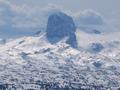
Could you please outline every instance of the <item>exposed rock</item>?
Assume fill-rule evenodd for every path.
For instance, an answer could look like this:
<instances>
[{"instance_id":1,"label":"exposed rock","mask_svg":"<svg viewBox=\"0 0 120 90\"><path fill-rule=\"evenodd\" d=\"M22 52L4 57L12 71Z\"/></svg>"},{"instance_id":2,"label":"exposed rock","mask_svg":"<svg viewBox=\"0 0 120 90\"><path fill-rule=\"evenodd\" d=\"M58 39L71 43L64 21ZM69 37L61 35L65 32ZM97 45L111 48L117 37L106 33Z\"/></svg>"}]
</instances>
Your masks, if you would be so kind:
<instances>
[{"instance_id":1,"label":"exposed rock","mask_svg":"<svg viewBox=\"0 0 120 90\"><path fill-rule=\"evenodd\" d=\"M59 12L55 13L52 13L54 14L50 15L48 19L47 30L46 29L47 33L46 36L49 42L53 44L57 43L58 42L66 37L68 37L68 40L65 42L68 44L72 47L75 48L77 47L77 42L75 33L76 29L76 27L74 23L72 18L69 16L63 13Z\"/></svg>"},{"instance_id":2,"label":"exposed rock","mask_svg":"<svg viewBox=\"0 0 120 90\"><path fill-rule=\"evenodd\" d=\"M88 48L90 52L95 53L97 53L103 50L104 48L104 46L100 43L91 43Z\"/></svg>"}]
</instances>

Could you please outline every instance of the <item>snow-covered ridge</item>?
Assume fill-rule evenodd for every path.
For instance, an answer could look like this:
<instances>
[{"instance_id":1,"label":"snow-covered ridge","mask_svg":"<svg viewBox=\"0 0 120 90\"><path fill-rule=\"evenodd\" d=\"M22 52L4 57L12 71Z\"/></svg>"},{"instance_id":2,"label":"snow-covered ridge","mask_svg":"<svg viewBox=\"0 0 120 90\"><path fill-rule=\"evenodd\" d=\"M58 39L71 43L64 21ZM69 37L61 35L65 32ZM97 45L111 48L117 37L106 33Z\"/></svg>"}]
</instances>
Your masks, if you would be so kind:
<instances>
[{"instance_id":1,"label":"snow-covered ridge","mask_svg":"<svg viewBox=\"0 0 120 90\"><path fill-rule=\"evenodd\" d=\"M97 86L104 85L104 87L111 87L118 88L120 84L120 59L119 61L120 55L120 51L114 48L112 52L116 55L112 56L111 56L107 53L109 53L108 49L104 50L97 54L94 54L89 52L85 50L79 50L71 48L68 44L64 43L64 39L56 44L53 45L48 42L44 33L38 37L24 37L14 40L11 41L0 47L0 81L4 83L14 84L27 83L32 83L37 81L50 82L57 82L62 87L66 85L68 85L68 83L77 83L72 85L76 87L78 87L74 85L80 84L93 85L93 84Z\"/></svg>"},{"instance_id":2,"label":"snow-covered ridge","mask_svg":"<svg viewBox=\"0 0 120 90\"><path fill-rule=\"evenodd\" d=\"M73 89L71 90L76 90L82 88L82 87L87 88L84 90L89 90L91 87L92 89L97 87L100 90L105 90L109 88L111 88L114 90L120 87L120 69L119 71L120 65L120 42L119 38L120 33L116 32L117 33L108 34L102 33L92 27L85 28L86 32L82 30L76 29L77 28L74 23L71 17L70 17L63 13L59 13L55 14L52 14L48 20L48 23L46 33L45 31L41 31L37 32L35 36L23 37L11 40L7 40L1 39L0 50L0 79L1 83L5 84L9 84L14 86L18 86L21 85L25 90L29 90L31 86L26 86L31 84L38 85L32 90L41 90L39 86L44 84L45 86L44 87L50 86L49 90L51 86L56 87L58 87L53 90L60 90L57 88L69 88L68 90ZM90 29L92 32L87 31ZM112 38L115 36L117 38ZM65 90L67 89L63 89L61 90Z\"/></svg>"}]
</instances>

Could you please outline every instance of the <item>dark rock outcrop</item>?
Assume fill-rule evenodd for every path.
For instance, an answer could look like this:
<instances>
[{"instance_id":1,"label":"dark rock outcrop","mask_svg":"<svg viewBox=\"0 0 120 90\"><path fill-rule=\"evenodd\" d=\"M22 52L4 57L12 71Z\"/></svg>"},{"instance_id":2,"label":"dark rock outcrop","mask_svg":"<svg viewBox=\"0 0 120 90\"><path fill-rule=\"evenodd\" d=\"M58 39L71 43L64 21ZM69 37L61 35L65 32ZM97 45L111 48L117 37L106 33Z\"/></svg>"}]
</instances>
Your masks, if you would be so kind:
<instances>
[{"instance_id":1,"label":"dark rock outcrop","mask_svg":"<svg viewBox=\"0 0 120 90\"><path fill-rule=\"evenodd\" d=\"M93 53L98 53L104 49L104 46L100 43L91 43L88 48L89 48L89 51Z\"/></svg>"},{"instance_id":2,"label":"dark rock outcrop","mask_svg":"<svg viewBox=\"0 0 120 90\"><path fill-rule=\"evenodd\" d=\"M58 13L53 13L53 14L49 16L48 21L47 28L46 33L47 31L46 36L48 40L51 44L54 44L58 42L66 37L68 37L68 40L65 42L68 44L72 47L75 48L77 48L77 42L75 33L76 29L76 27L74 23L72 18L69 16L61 12L56 12Z\"/></svg>"}]
</instances>

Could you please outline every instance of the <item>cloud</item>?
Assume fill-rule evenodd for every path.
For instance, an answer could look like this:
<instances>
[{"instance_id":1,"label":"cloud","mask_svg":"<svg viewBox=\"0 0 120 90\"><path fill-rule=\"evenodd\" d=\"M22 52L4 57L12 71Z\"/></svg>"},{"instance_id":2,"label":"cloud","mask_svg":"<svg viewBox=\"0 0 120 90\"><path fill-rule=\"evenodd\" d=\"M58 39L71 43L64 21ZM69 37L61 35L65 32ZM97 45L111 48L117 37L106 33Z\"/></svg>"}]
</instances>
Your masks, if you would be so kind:
<instances>
[{"instance_id":1,"label":"cloud","mask_svg":"<svg viewBox=\"0 0 120 90\"><path fill-rule=\"evenodd\" d=\"M48 17L51 14L55 12L59 12L60 11L68 13L71 13L66 10L66 12L62 7L55 4L48 4L48 5L44 7L36 6L32 6L26 3L18 4L14 3L11 1L5 0L7 1L1 0L0 2L2 2L2 4L0 4L1 8L4 9L2 13L4 17L1 17L2 19L4 18L4 20L5 18L4 23L6 22L7 24L9 20L9 26L12 25L10 26L17 29L18 28L24 28L22 29L28 28L26 29L35 28L45 28L47 23ZM0 21L4 21L2 20L0 20Z\"/></svg>"},{"instance_id":2,"label":"cloud","mask_svg":"<svg viewBox=\"0 0 120 90\"><path fill-rule=\"evenodd\" d=\"M7 2L0 1L0 26L3 26L8 24L12 16L12 13L9 6Z\"/></svg>"},{"instance_id":3,"label":"cloud","mask_svg":"<svg viewBox=\"0 0 120 90\"><path fill-rule=\"evenodd\" d=\"M1 21L0 24L3 25L7 24L8 25L13 28L20 30L23 29L21 30L27 29L25 30L30 30L32 28L33 31L33 28L46 28L47 24L48 17L53 13L58 12L63 12L69 15L70 16L74 16L75 13L68 10L66 10L61 6L59 6L55 4L48 4L48 5L43 7L37 6L32 6L26 3L21 4L17 4L10 1L2 1L1 5L0 5L3 10L1 11L0 11L3 15L0 20ZM81 11L80 15L78 15L76 20L75 21L77 25L100 25L104 23L103 17L98 13L92 10L86 10L82 12Z\"/></svg>"},{"instance_id":4,"label":"cloud","mask_svg":"<svg viewBox=\"0 0 120 90\"><path fill-rule=\"evenodd\" d=\"M82 12L78 15L77 14L76 20L77 24L82 25L102 25L104 23L104 19L103 18L98 12L91 10L85 10Z\"/></svg>"},{"instance_id":5,"label":"cloud","mask_svg":"<svg viewBox=\"0 0 120 90\"><path fill-rule=\"evenodd\" d=\"M46 27L47 21L49 15L55 12L61 11L61 9L57 6L53 4L49 4L48 6L41 8L38 6L33 6L33 7L26 5L28 4L24 4L19 6L17 5L12 6L12 12L13 10L16 15L13 19L12 22L13 23L12 26L18 28L33 28Z\"/></svg>"},{"instance_id":6,"label":"cloud","mask_svg":"<svg viewBox=\"0 0 120 90\"><path fill-rule=\"evenodd\" d=\"M33 28L46 28L47 24L47 21L50 14L51 16L51 14L56 12L60 12L60 11L65 13L74 18L75 13L68 10L66 10L61 6L59 6L55 4L48 4L48 5L43 7L37 6L32 6L26 3L18 4L12 2L7 0L2 0L0 4L0 13L2 16L0 18L0 25L9 25L9 27L15 28L17 30L22 30L20 29L25 30L23 29L30 30L32 28L33 31ZM104 23L103 17L98 13L92 10L86 10L82 12L81 11L80 15L78 15L75 21L77 25L100 25Z\"/></svg>"},{"instance_id":7,"label":"cloud","mask_svg":"<svg viewBox=\"0 0 120 90\"><path fill-rule=\"evenodd\" d=\"M62 12L66 13L70 15L71 13L70 11L66 10L65 10L60 6L53 4L49 4L46 6L41 8L38 6L32 6L32 7L26 4L24 4L19 6L17 5L13 5L12 8L12 12L13 10L16 15L12 20L12 26L16 28L46 28L47 24L48 17L53 13L58 12Z\"/></svg>"}]
</instances>

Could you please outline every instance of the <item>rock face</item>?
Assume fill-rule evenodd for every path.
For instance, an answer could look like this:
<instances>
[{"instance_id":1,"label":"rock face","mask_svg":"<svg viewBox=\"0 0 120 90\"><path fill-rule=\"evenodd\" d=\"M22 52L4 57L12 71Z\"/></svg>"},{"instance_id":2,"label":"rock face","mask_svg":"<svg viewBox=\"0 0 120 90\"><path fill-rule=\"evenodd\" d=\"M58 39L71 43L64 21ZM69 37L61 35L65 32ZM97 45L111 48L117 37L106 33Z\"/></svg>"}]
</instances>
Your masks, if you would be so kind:
<instances>
[{"instance_id":1,"label":"rock face","mask_svg":"<svg viewBox=\"0 0 120 90\"><path fill-rule=\"evenodd\" d=\"M97 53L103 50L104 48L104 46L100 43L91 43L89 46L89 51L95 53Z\"/></svg>"},{"instance_id":2,"label":"rock face","mask_svg":"<svg viewBox=\"0 0 120 90\"><path fill-rule=\"evenodd\" d=\"M76 29L76 27L74 23L72 18L69 16L61 12L56 12L58 13L55 13L49 16L48 21L47 28L46 32L47 30L46 36L48 40L51 44L54 44L58 42L66 37L68 37L68 40L65 42L68 44L72 47L75 48L77 47L77 42L75 33Z\"/></svg>"}]
</instances>

